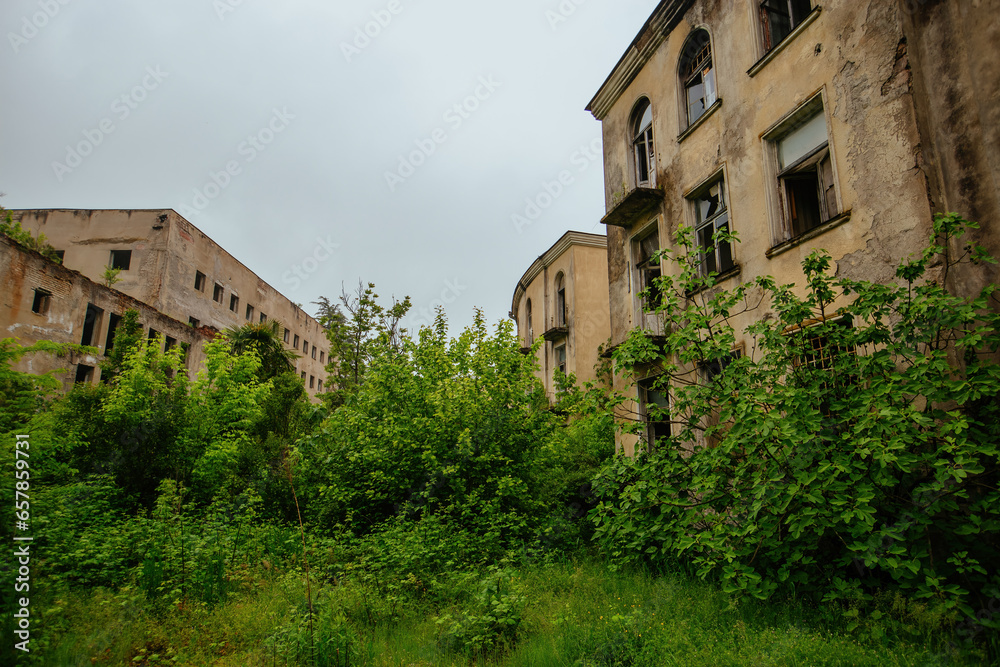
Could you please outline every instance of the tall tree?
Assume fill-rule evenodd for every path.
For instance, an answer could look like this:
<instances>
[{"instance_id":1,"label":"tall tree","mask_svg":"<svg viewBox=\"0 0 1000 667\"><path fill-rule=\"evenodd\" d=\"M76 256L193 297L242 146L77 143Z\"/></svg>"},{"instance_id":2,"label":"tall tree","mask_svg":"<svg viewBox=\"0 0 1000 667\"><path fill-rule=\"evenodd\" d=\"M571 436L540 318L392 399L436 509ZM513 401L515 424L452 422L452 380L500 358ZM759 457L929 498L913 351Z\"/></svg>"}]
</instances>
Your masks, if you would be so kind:
<instances>
[{"instance_id":1,"label":"tall tree","mask_svg":"<svg viewBox=\"0 0 1000 667\"><path fill-rule=\"evenodd\" d=\"M237 356L252 349L260 356L261 365L258 371L259 378L263 381L294 369L294 360L299 357L294 351L286 349L283 342L280 323L275 320L269 320L262 322L230 327L223 334L229 344L231 352Z\"/></svg>"}]
</instances>

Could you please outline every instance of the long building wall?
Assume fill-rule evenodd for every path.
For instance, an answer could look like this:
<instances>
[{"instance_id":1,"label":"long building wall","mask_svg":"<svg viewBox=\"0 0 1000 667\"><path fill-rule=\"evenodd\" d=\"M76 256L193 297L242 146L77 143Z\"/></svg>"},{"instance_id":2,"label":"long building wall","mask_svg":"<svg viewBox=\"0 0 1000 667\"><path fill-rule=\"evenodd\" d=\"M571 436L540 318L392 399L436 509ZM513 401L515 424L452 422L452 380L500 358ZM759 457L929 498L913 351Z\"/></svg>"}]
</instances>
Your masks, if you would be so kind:
<instances>
[{"instance_id":1,"label":"long building wall","mask_svg":"<svg viewBox=\"0 0 1000 667\"><path fill-rule=\"evenodd\" d=\"M40 374L54 371L66 390L78 381L97 382L102 378L99 364L113 342L112 330L127 310L136 310L146 336L162 335L164 346L182 345L188 348L184 363L191 373L197 371L204 359L203 344L214 336L209 329L195 329L118 290L96 283L80 273L47 259L35 252L23 248L5 236L0 235L0 280L5 286L0 311L0 338L13 338L25 346L44 340L62 343L89 345L98 349L98 355L79 355L74 353L62 358L42 353L25 356L14 366L16 370Z\"/></svg>"},{"instance_id":2,"label":"long building wall","mask_svg":"<svg viewBox=\"0 0 1000 667\"><path fill-rule=\"evenodd\" d=\"M322 325L237 260L198 228L172 210L21 210L12 212L24 228L35 234L42 233L55 248L64 252L64 264L99 282L113 259L124 260L120 253L129 252L128 269L120 272L115 288L159 310L169 316L193 326L220 330L266 319L278 321L282 326L287 348L297 352L296 369L312 396L324 389L329 347Z\"/></svg>"}]
</instances>

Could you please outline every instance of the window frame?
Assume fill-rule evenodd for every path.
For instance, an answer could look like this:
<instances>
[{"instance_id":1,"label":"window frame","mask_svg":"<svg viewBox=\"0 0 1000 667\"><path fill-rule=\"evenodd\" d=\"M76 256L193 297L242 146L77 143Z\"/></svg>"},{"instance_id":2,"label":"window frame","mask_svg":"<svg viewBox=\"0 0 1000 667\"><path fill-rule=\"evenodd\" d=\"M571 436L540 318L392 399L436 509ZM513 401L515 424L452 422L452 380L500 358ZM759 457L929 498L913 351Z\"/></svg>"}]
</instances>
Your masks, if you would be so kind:
<instances>
[{"instance_id":1,"label":"window frame","mask_svg":"<svg viewBox=\"0 0 1000 667\"><path fill-rule=\"evenodd\" d=\"M811 0L757 0L757 19L760 30L759 34L761 41L762 53L767 54L774 50L787 40L815 9L812 5ZM768 11L774 12L777 8L766 8L765 6L776 2L781 3L785 5L786 16L788 20L788 28L780 38L774 40L774 33L771 27L773 23ZM802 12L802 3L809 8Z\"/></svg>"},{"instance_id":2,"label":"window frame","mask_svg":"<svg viewBox=\"0 0 1000 667\"><path fill-rule=\"evenodd\" d=\"M229 307L230 311L234 313L238 313L240 301L240 299L238 295L234 293L230 293L230 302Z\"/></svg>"},{"instance_id":3,"label":"window frame","mask_svg":"<svg viewBox=\"0 0 1000 667\"><path fill-rule=\"evenodd\" d=\"M694 126L708 114L712 107L719 99L717 72L714 63L714 51L711 34L705 27L696 27L687 37L678 60L678 91L681 96L682 112L680 116L683 122L682 132ZM692 115L691 93L698 78L704 94L699 98L702 103L702 110L696 115ZM707 60L707 68L700 65ZM707 57L700 57L707 52ZM695 63L700 66L694 68Z\"/></svg>"},{"instance_id":4,"label":"window frame","mask_svg":"<svg viewBox=\"0 0 1000 667\"><path fill-rule=\"evenodd\" d=\"M768 204L771 220L772 249L783 244L802 238L842 216L846 213L841 200L825 90L821 89L773 125L761 135L765 153L765 171L768 181ZM789 164L782 167L780 160L780 147L783 142L818 116L823 118L826 139L815 146L807 149ZM815 183L816 195L816 223L805 227L795 221L801 217L793 214L794 205L802 206L801 198L795 199L789 190L793 183L809 181Z\"/></svg>"},{"instance_id":5,"label":"window frame","mask_svg":"<svg viewBox=\"0 0 1000 667\"><path fill-rule=\"evenodd\" d=\"M112 269L116 269L122 271L129 271L130 269L132 258L132 249L112 249L110 252L110 257L108 266Z\"/></svg>"},{"instance_id":6,"label":"window frame","mask_svg":"<svg viewBox=\"0 0 1000 667\"><path fill-rule=\"evenodd\" d=\"M568 374L568 342L564 340L553 344L553 371L560 370L564 376ZM562 358L560 362L560 352L562 356Z\"/></svg>"},{"instance_id":7,"label":"window frame","mask_svg":"<svg viewBox=\"0 0 1000 667\"><path fill-rule=\"evenodd\" d=\"M561 271L557 273L554 283L555 305L554 303L555 315L555 327L567 327L568 318L565 273Z\"/></svg>"},{"instance_id":8,"label":"window frame","mask_svg":"<svg viewBox=\"0 0 1000 667\"><path fill-rule=\"evenodd\" d=\"M695 236L694 241L699 250L699 275L706 277L710 274L724 275L738 267L735 257L733 244L726 242L720 243L714 236L724 226L730 234L733 229L732 213L728 205L729 199L725 170L721 168L685 195L691 209ZM722 203L721 208L702 220L701 202L706 201L705 197L715 187L719 187L719 197ZM714 270L706 270L706 253L707 245L703 243L702 233L709 225L713 229L708 241L712 242ZM724 267L722 245L727 249L729 263Z\"/></svg>"},{"instance_id":9,"label":"window frame","mask_svg":"<svg viewBox=\"0 0 1000 667\"><path fill-rule=\"evenodd\" d=\"M643 242L652 236L656 236L657 251L663 248L659 227L658 216L652 223L645 226L630 239L630 259L633 288L634 306L641 321L645 322L645 316L652 312L662 304L663 295L659 293L658 289L645 297L640 295L649 287L655 287L654 280L663 275L662 261L654 264L651 260L655 250L647 257L644 253ZM649 301L652 297L654 301L651 308Z\"/></svg>"},{"instance_id":10,"label":"window frame","mask_svg":"<svg viewBox=\"0 0 1000 667\"><path fill-rule=\"evenodd\" d=\"M670 406L669 385L665 388L654 388L656 384L663 381L664 375L652 375L638 380L636 384L637 392L637 409L639 420L643 425L643 439L646 444L647 451L655 451L658 442L663 435L657 433L658 427L664 427L666 431L665 437L669 439L672 435L672 425L670 419ZM647 406L655 403L660 410L666 410L667 421L651 421ZM664 397L664 404L662 405L654 400L649 400L651 391Z\"/></svg>"},{"instance_id":11,"label":"window frame","mask_svg":"<svg viewBox=\"0 0 1000 667\"><path fill-rule=\"evenodd\" d=\"M632 173L635 187L656 188L656 167L655 134L654 130L655 118L650 100L647 96L642 96L636 101L630 114L627 128L629 149L631 157ZM644 122L647 110L649 114L649 120L648 125ZM646 170L645 178L642 178L642 169Z\"/></svg>"},{"instance_id":12,"label":"window frame","mask_svg":"<svg viewBox=\"0 0 1000 667\"><path fill-rule=\"evenodd\" d=\"M33 289L33 298L31 312L37 315L47 315L51 305L52 292L40 287Z\"/></svg>"},{"instance_id":13,"label":"window frame","mask_svg":"<svg viewBox=\"0 0 1000 667\"><path fill-rule=\"evenodd\" d=\"M224 301L225 290L224 286L215 282L213 290L213 301L221 305Z\"/></svg>"},{"instance_id":14,"label":"window frame","mask_svg":"<svg viewBox=\"0 0 1000 667\"><path fill-rule=\"evenodd\" d=\"M207 276L200 271L196 270L194 289L198 291L204 292L207 281Z\"/></svg>"}]
</instances>

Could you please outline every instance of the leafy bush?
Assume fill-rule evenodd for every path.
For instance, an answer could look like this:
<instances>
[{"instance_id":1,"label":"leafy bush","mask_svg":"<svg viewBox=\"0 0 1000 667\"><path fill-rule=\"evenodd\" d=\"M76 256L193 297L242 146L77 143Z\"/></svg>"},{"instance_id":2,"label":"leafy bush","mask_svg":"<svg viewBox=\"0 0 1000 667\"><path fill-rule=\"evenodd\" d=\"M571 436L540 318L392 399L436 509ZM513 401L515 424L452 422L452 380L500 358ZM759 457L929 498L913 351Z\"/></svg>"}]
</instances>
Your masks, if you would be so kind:
<instances>
[{"instance_id":1,"label":"leafy bush","mask_svg":"<svg viewBox=\"0 0 1000 667\"><path fill-rule=\"evenodd\" d=\"M996 362L1000 331L993 285L971 300L951 296L941 284L957 263L990 261L981 248L966 245L960 257L950 254L968 223L953 215L936 216L932 243L920 257L900 264L897 285L883 285L829 276L830 258L816 251L803 262L807 291L804 297L766 277L732 290L712 290L713 279L700 277L689 230L682 231L677 275L660 279L666 336L661 348L638 332L615 352L622 368L659 367L672 402L667 414L649 407L654 419L673 422L671 442L631 459L616 458L600 475L596 485L602 502L593 514L597 538L616 564L647 559L661 564L677 558L703 576L720 576L725 590L765 598L781 590L841 601L863 597L884 586L972 614L1000 594L1000 465L1000 369ZM774 315L746 328L748 354L734 361L730 355L738 336L729 319L758 302L769 303ZM696 375L714 364L716 371L708 383ZM999 618L982 624L997 628Z\"/></svg>"},{"instance_id":2,"label":"leafy bush","mask_svg":"<svg viewBox=\"0 0 1000 667\"><path fill-rule=\"evenodd\" d=\"M502 649L509 650L516 643L526 601L525 597L514 582L512 572L493 567L489 574L480 582L476 593L468 608L442 614L435 621L441 631L440 642L445 649L475 655Z\"/></svg>"}]
</instances>

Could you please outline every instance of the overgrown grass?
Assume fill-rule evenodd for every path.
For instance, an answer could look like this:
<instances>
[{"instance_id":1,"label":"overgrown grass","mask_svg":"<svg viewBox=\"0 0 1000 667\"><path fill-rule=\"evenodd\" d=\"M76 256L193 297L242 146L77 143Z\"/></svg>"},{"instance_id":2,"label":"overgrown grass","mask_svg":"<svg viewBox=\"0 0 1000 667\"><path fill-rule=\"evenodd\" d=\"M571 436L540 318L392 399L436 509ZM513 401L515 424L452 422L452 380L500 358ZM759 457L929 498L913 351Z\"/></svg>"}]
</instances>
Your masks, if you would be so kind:
<instances>
[{"instance_id":1,"label":"overgrown grass","mask_svg":"<svg viewBox=\"0 0 1000 667\"><path fill-rule=\"evenodd\" d=\"M680 573L655 576L642 571L610 572L599 562L583 557L558 563L523 563L476 574L458 573L443 577L445 596L415 596L389 606L374 585L345 580L322 583L315 594L314 636L310 639L303 572L261 568L245 576L243 592L214 607L195 602L153 608L136 589L70 594L48 602L42 624L50 641L39 664L72 666L109 665L271 666L275 665L442 666L635 667L749 665L988 665L985 655L953 650L940 618L928 609L888 598L878 605L886 611L880 618L856 618L842 607L814 608L795 602L759 602L738 599ZM486 648L476 653L453 629L457 622L470 632L497 632L498 638L472 645ZM495 623L504 614L509 623ZM497 599L517 607L507 609Z\"/></svg>"}]
</instances>

